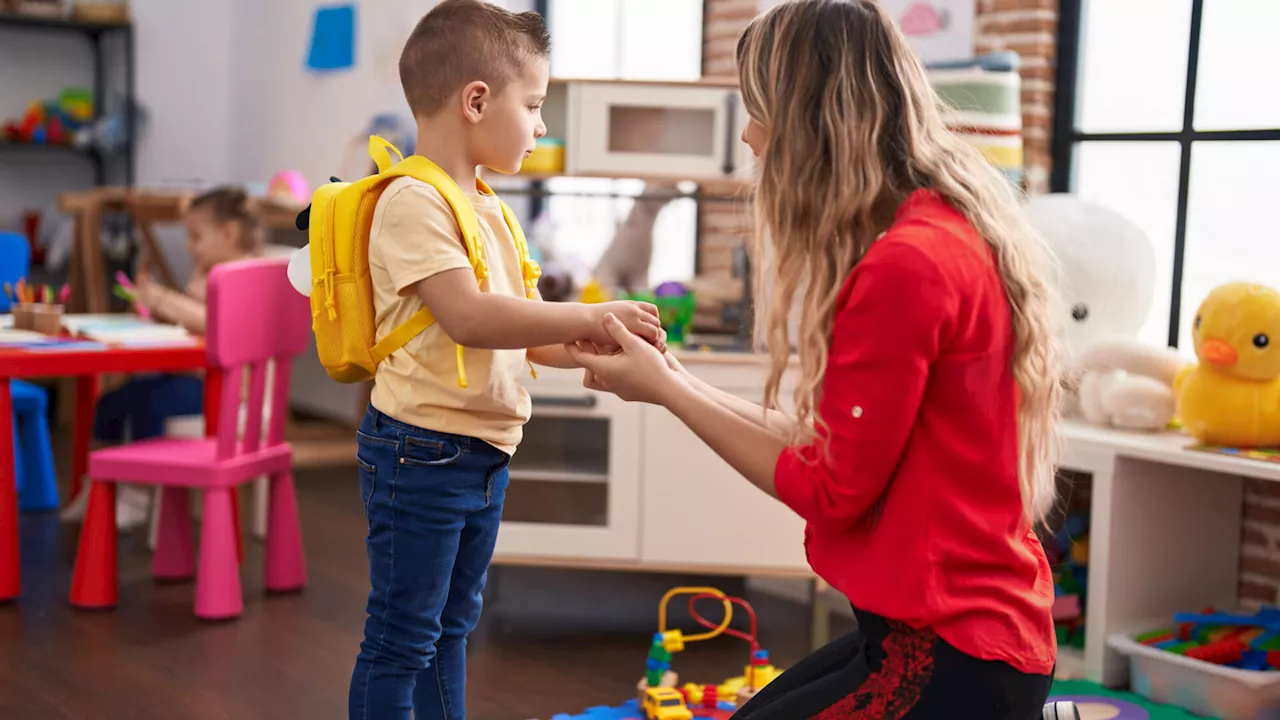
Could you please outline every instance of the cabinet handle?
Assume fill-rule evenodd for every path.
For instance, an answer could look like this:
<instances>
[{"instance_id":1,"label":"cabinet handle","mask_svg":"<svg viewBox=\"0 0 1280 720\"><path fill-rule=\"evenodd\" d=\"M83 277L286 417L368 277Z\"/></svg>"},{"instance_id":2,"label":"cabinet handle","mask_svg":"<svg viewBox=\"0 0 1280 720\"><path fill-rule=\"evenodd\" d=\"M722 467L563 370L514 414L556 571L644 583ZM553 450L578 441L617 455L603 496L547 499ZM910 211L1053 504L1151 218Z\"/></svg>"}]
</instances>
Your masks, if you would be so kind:
<instances>
[{"instance_id":1,"label":"cabinet handle","mask_svg":"<svg viewBox=\"0 0 1280 720\"><path fill-rule=\"evenodd\" d=\"M725 139L725 156L723 168L725 176L731 176L735 171L734 158L738 139L735 134L739 92L731 91L725 95L725 104L727 124L727 131Z\"/></svg>"},{"instance_id":2,"label":"cabinet handle","mask_svg":"<svg viewBox=\"0 0 1280 720\"><path fill-rule=\"evenodd\" d=\"M597 399L595 395L584 395L582 396L555 396L535 397L531 398L532 404L536 407L585 408L594 408L597 404Z\"/></svg>"}]
</instances>

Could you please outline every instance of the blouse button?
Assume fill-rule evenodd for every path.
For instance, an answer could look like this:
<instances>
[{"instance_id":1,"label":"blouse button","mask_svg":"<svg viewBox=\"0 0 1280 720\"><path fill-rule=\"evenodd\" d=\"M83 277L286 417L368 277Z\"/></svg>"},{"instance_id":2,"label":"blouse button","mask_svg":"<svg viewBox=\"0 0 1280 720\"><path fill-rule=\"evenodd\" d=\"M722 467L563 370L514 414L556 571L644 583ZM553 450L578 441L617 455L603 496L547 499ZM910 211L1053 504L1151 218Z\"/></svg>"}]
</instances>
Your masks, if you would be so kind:
<instances>
[{"instance_id":1,"label":"blouse button","mask_svg":"<svg viewBox=\"0 0 1280 720\"><path fill-rule=\"evenodd\" d=\"M863 414L863 408L860 406L854 406L852 410L852 415L855 419L860 418Z\"/></svg>"}]
</instances>

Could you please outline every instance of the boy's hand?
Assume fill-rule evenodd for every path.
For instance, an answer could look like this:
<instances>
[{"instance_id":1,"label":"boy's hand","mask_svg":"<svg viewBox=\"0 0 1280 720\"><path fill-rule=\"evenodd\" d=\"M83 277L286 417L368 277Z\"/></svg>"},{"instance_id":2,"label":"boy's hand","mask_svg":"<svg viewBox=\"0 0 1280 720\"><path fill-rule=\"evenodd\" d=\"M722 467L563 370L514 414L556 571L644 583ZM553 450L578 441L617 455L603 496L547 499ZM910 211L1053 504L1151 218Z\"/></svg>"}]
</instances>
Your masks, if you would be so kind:
<instances>
[{"instance_id":1,"label":"boy's hand","mask_svg":"<svg viewBox=\"0 0 1280 720\"><path fill-rule=\"evenodd\" d=\"M616 349L616 342L605 327L605 318L612 313L627 330L656 347L661 351L665 351L665 334L661 327L657 308L654 304L632 301L616 301L590 305L594 320L590 333L585 339L590 341L606 353Z\"/></svg>"}]
</instances>

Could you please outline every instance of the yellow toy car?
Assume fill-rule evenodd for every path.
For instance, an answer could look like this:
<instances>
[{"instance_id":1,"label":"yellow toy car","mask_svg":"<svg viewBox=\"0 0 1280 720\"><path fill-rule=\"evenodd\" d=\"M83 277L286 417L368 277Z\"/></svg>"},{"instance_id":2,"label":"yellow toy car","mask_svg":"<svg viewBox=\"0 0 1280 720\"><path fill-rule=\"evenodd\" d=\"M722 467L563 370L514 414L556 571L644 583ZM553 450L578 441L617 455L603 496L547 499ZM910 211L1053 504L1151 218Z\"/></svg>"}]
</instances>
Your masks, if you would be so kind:
<instances>
[{"instance_id":1,"label":"yellow toy car","mask_svg":"<svg viewBox=\"0 0 1280 720\"><path fill-rule=\"evenodd\" d=\"M678 691L671 688L653 687L646 690L642 707L647 720L692 720L692 714L685 704L684 696Z\"/></svg>"}]
</instances>

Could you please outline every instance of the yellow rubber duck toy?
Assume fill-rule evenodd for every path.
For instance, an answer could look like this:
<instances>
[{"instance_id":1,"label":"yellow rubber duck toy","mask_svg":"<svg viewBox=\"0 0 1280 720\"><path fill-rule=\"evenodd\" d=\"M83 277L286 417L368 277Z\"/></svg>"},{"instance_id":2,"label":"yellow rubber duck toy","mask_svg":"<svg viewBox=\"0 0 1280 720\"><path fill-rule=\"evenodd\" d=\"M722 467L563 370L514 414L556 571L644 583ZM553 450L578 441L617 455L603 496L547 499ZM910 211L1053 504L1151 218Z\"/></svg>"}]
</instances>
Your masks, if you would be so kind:
<instances>
[{"instance_id":1,"label":"yellow rubber duck toy","mask_svg":"<svg viewBox=\"0 0 1280 720\"><path fill-rule=\"evenodd\" d=\"M1231 283L1215 288L1203 301L1193 321L1193 341L1199 363L1190 365L1179 373L1174 384L1180 418L1187 432L1203 443L1230 447L1251 448L1280 446L1280 292L1262 285L1243 283Z\"/></svg>"}]
</instances>

